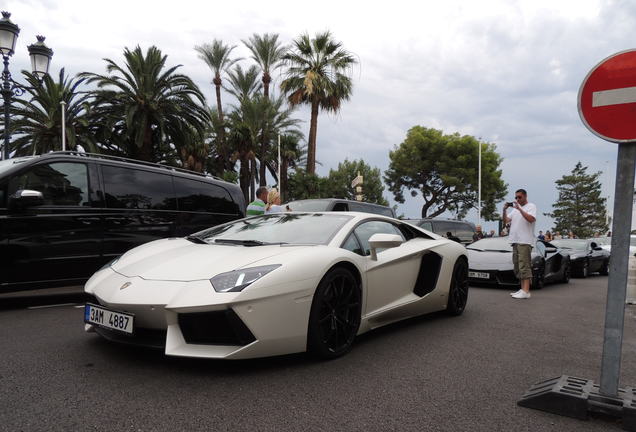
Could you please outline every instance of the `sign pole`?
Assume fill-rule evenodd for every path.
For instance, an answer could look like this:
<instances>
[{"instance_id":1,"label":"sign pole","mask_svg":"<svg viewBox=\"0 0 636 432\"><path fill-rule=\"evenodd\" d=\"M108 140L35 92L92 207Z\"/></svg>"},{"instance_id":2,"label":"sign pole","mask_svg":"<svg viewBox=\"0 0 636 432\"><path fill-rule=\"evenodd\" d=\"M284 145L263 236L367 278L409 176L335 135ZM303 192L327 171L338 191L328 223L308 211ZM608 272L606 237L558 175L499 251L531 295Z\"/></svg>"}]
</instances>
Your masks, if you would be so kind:
<instances>
[{"instance_id":1,"label":"sign pole","mask_svg":"<svg viewBox=\"0 0 636 432\"><path fill-rule=\"evenodd\" d=\"M635 174L636 166L636 142L619 143L618 153L612 229L612 239L611 243L612 253L608 287L603 350L601 368L600 392L605 395L617 397L621 362L621 356L626 294L626 288L628 276L629 242L631 226Z\"/></svg>"}]
</instances>

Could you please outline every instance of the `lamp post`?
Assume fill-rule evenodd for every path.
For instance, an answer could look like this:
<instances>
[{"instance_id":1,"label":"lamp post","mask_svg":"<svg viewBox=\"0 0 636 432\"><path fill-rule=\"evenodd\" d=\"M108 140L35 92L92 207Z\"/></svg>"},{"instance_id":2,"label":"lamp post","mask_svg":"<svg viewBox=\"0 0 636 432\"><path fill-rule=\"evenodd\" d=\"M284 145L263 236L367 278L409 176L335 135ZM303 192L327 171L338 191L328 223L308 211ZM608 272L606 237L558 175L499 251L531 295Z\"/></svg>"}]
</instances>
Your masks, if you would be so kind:
<instances>
[{"instance_id":1,"label":"lamp post","mask_svg":"<svg viewBox=\"0 0 636 432\"><path fill-rule=\"evenodd\" d=\"M11 13L2 10L2 19L0 19L0 54L2 55L4 67L2 74L2 87L1 92L4 103L4 142L2 155L4 160L10 157L9 145L10 139L10 109L13 96L20 96L25 92L26 88L13 80L9 70L9 59L15 51L15 47L18 35L20 31L19 27L10 20ZM37 35L37 43L28 46L28 51L31 59L32 73L41 80L47 74L53 51L44 44L45 37Z\"/></svg>"}]
</instances>

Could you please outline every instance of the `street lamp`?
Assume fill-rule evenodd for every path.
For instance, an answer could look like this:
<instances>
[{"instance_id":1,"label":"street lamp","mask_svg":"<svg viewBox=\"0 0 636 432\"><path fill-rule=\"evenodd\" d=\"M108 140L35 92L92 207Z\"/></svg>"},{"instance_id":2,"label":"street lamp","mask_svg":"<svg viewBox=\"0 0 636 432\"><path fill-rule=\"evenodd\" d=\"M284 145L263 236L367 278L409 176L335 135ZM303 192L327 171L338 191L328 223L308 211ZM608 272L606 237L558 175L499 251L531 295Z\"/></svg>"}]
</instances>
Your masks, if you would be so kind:
<instances>
[{"instance_id":1,"label":"street lamp","mask_svg":"<svg viewBox=\"0 0 636 432\"><path fill-rule=\"evenodd\" d=\"M2 74L2 87L1 92L4 102L4 149L2 153L4 159L8 159L10 155L9 150L10 132L10 108L13 96L21 96L27 88L14 81L11 76L9 69L9 58L13 55L18 35L20 31L19 27L10 20L11 13L2 10L2 19L0 19L0 53L3 59L4 67ZM41 79L47 74L53 51L44 44L45 37L37 35L37 42L27 47L31 59L32 71L37 78Z\"/></svg>"}]
</instances>

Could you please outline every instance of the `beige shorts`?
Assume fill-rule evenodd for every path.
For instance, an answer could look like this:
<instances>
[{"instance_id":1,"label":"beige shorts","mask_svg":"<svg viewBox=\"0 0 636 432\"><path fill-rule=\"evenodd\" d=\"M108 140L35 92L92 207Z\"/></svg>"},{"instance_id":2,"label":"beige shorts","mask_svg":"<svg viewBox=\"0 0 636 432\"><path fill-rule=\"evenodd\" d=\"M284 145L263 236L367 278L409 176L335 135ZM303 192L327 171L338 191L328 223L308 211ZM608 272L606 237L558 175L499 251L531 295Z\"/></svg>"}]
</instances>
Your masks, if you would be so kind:
<instances>
[{"instance_id":1,"label":"beige shorts","mask_svg":"<svg viewBox=\"0 0 636 432\"><path fill-rule=\"evenodd\" d=\"M528 244L523 244L513 243L513 256L514 272L516 276L519 280L530 279L532 278L531 256L531 252L532 246Z\"/></svg>"}]
</instances>

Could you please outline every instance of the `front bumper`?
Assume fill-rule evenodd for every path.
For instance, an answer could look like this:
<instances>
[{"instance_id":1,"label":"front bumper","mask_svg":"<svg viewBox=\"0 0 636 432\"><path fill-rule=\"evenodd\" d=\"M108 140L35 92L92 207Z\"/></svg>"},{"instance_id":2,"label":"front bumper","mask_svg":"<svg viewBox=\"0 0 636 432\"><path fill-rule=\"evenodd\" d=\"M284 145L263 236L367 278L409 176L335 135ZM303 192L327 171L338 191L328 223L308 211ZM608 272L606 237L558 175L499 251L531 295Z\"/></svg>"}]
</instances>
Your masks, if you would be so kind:
<instances>
[{"instance_id":1,"label":"front bumper","mask_svg":"<svg viewBox=\"0 0 636 432\"><path fill-rule=\"evenodd\" d=\"M311 279L273 286L248 287L245 291L237 293L216 293L207 280L187 282L163 281L149 281L138 278L130 278L113 272L96 285L87 284L86 291L94 296L96 303L114 310L134 314L135 319L133 336L87 325L87 331L94 330L103 337L115 342L164 349L165 355L230 359L252 358L286 354L305 351L308 322L313 295L317 282ZM132 282L129 288L120 289L127 282Z\"/></svg>"}]
</instances>

